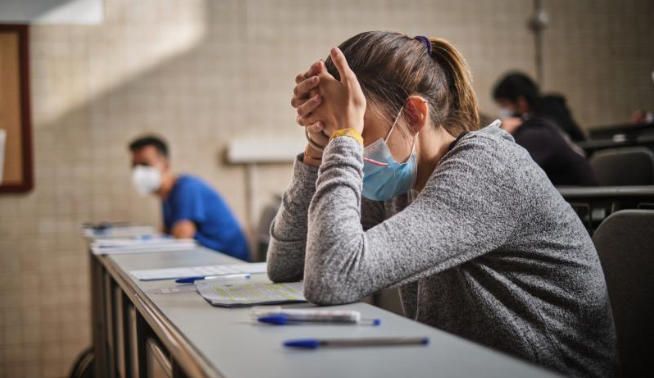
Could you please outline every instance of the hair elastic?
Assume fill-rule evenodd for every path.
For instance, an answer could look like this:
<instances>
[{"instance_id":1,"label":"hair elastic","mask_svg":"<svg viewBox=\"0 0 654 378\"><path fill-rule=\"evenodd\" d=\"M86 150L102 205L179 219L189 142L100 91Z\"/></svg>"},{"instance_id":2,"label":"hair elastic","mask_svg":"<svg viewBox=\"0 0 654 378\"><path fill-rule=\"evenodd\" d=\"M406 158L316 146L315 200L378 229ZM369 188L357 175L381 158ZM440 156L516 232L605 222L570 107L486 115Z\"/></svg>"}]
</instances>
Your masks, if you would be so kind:
<instances>
[{"instance_id":1,"label":"hair elastic","mask_svg":"<svg viewBox=\"0 0 654 378\"><path fill-rule=\"evenodd\" d=\"M428 37L420 35L413 38L421 42L425 46L427 50L429 55L431 56L432 52L432 45L430 40Z\"/></svg>"}]
</instances>

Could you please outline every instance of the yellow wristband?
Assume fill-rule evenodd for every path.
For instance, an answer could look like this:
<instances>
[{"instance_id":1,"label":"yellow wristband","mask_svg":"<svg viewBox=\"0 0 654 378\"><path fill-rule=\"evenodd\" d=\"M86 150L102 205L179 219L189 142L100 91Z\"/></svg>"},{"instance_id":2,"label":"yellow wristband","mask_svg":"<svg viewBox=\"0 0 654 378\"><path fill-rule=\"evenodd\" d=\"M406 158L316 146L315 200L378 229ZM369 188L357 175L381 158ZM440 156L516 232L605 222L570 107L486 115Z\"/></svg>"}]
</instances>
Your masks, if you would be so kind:
<instances>
[{"instance_id":1,"label":"yellow wristband","mask_svg":"<svg viewBox=\"0 0 654 378\"><path fill-rule=\"evenodd\" d=\"M356 129L352 128L346 128L344 129L339 129L333 132L333 133L330 139L331 140L336 139L334 138L345 136L350 137L356 140L359 144L363 146L363 139L361 135Z\"/></svg>"}]
</instances>

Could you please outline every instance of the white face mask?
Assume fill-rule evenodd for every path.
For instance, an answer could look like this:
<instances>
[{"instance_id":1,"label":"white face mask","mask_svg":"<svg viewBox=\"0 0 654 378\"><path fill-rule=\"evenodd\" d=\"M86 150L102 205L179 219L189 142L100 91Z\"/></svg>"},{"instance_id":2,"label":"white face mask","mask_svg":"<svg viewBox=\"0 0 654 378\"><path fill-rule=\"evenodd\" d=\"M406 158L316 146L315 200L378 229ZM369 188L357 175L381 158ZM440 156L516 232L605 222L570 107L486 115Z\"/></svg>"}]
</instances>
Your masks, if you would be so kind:
<instances>
[{"instance_id":1,"label":"white face mask","mask_svg":"<svg viewBox=\"0 0 654 378\"><path fill-rule=\"evenodd\" d=\"M500 108L498 116L501 119L509 118L514 116L514 112L509 108L504 107Z\"/></svg>"},{"instance_id":2,"label":"white face mask","mask_svg":"<svg viewBox=\"0 0 654 378\"><path fill-rule=\"evenodd\" d=\"M162 179L161 172L157 169L153 167L149 166L137 165L139 166L134 167L132 173L132 182L134 186L138 193L142 195L146 195L151 194L160 188Z\"/></svg>"}]
</instances>

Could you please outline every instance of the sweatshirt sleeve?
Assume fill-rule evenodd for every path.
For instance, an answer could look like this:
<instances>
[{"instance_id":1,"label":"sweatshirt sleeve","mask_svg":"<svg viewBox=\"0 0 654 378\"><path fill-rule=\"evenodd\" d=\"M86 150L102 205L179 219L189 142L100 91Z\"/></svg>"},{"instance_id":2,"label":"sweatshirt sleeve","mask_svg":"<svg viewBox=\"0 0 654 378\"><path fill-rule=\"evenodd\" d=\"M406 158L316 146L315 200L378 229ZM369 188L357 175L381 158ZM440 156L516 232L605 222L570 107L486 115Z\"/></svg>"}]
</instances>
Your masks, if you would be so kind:
<instances>
[{"instance_id":1,"label":"sweatshirt sleeve","mask_svg":"<svg viewBox=\"0 0 654 378\"><path fill-rule=\"evenodd\" d=\"M302 163L302 154L300 154L294 164L292 180L289 187L283 195L281 205L270 228L270 243L267 255L267 269L269 278L275 282L288 282L301 280L303 275L307 229L307 215L309 204L315 192L315 184L319 169Z\"/></svg>"},{"instance_id":2,"label":"sweatshirt sleeve","mask_svg":"<svg viewBox=\"0 0 654 378\"><path fill-rule=\"evenodd\" d=\"M363 159L361 146L351 138L341 137L330 142L325 151L316 184L316 190L309 208L306 263L304 267L305 295L309 301L320 304L337 304L353 302L382 288L406 284L464 263L497 248L505 243L519 222L519 209L514 202L516 197L507 169L499 163L496 150L480 141L473 141L483 137L470 137L462 139L435 170L427 185L412 204L392 217L367 230L363 229L360 219Z\"/></svg>"},{"instance_id":3,"label":"sweatshirt sleeve","mask_svg":"<svg viewBox=\"0 0 654 378\"><path fill-rule=\"evenodd\" d=\"M318 174L318 168L306 165L302 161L302 154L300 154L294 164L293 175L290 186L283 195L281 205L270 228L270 243L267 256L267 266L269 278L275 282L291 282L301 280L303 276L305 257L308 215L309 204L315 192L315 184ZM364 229L370 228L383 221L385 212L383 202L372 201L364 199L362 203L362 211L361 224Z\"/></svg>"}]
</instances>

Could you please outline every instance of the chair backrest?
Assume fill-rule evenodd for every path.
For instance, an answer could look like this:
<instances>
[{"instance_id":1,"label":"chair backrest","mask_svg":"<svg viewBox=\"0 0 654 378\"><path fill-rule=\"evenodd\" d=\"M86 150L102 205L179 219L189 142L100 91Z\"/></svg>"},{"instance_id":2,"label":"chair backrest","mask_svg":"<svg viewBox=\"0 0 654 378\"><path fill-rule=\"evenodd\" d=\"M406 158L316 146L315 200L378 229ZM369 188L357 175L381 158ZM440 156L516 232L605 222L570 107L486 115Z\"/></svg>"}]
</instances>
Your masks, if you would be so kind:
<instances>
[{"instance_id":1,"label":"chair backrest","mask_svg":"<svg viewBox=\"0 0 654 378\"><path fill-rule=\"evenodd\" d=\"M599 151L592 155L590 162L600 185L605 186L632 185L650 185L654 184L654 153L649 149L645 147L625 147L623 148L609 149Z\"/></svg>"},{"instance_id":2,"label":"chair backrest","mask_svg":"<svg viewBox=\"0 0 654 378\"><path fill-rule=\"evenodd\" d=\"M654 364L651 351L654 334L654 256L654 210L623 210L614 213L603 221L593 236L593 240L597 249L605 275L616 327L618 346L623 376L628 377L644 376L643 373L650 372Z\"/></svg>"},{"instance_id":3,"label":"chair backrest","mask_svg":"<svg viewBox=\"0 0 654 378\"><path fill-rule=\"evenodd\" d=\"M647 186L621 186L599 187L559 187L558 190L563 197L571 206L575 210L589 232L592 235L603 220L613 213L620 210L633 209L654 210L654 185Z\"/></svg>"}]
</instances>

